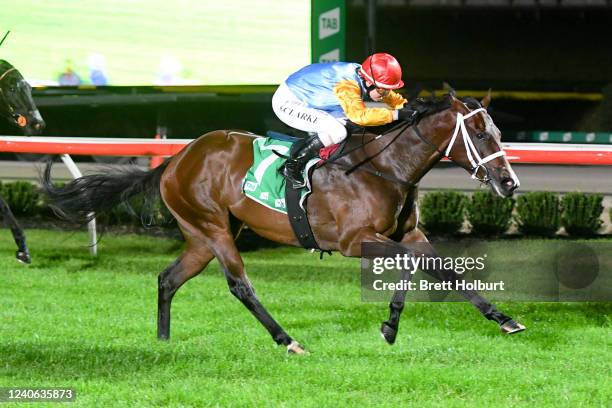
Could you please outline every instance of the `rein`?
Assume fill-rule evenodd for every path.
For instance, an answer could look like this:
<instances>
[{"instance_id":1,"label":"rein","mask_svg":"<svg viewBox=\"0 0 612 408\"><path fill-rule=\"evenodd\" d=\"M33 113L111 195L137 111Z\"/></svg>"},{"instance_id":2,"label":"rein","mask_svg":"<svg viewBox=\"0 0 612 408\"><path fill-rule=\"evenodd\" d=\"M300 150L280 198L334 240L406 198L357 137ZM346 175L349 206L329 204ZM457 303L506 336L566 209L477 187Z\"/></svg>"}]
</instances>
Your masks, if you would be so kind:
<instances>
[{"instance_id":1,"label":"rein","mask_svg":"<svg viewBox=\"0 0 612 408\"><path fill-rule=\"evenodd\" d=\"M7 74L11 72L16 70L17 69L13 67L7 70L1 75L0 76L0 81L2 81Z\"/></svg>"},{"instance_id":2,"label":"rein","mask_svg":"<svg viewBox=\"0 0 612 408\"><path fill-rule=\"evenodd\" d=\"M387 180L407 187L411 187L415 185L413 182L401 180L392 175L368 168L360 168L364 165L375 158L385 150L408 128L413 125L407 122L402 122L387 131L371 139L370 140L344 152L330 160L326 160L323 164L333 164L346 169L345 175L349 175L359 169ZM368 144L379 139L384 136L389 134L397 129L400 129L392 140L388 143L379 151L373 155L366 158L352 166L347 164L336 162L340 159L359 149L363 148ZM365 128L363 128L363 135L365 135Z\"/></svg>"},{"instance_id":3,"label":"rein","mask_svg":"<svg viewBox=\"0 0 612 408\"><path fill-rule=\"evenodd\" d=\"M3 80L7 75L8 74L13 71L16 71L16 68L12 67L4 72L0 77L0 98L5 101L5 103L9 115L14 115L14 111L15 111L14 107L8 102L6 97L5 97L3 88L1 83Z\"/></svg>"},{"instance_id":4,"label":"rein","mask_svg":"<svg viewBox=\"0 0 612 408\"><path fill-rule=\"evenodd\" d=\"M16 68L12 67L10 68L0 75L0 98L4 100L6 106L8 111L8 114L13 116L16 120L17 116L15 114L15 109L10 103L6 97L1 83L9 73L14 72L12 71L18 72Z\"/></svg>"},{"instance_id":5,"label":"rein","mask_svg":"<svg viewBox=\"0 0 612 408\"><path fill-rule=\"evenodd\" d=\"M498 157L506 155L505 151L501 150L483 158L479 154L472 141L465 125L465 120L481 112L486 112L486 109L481 107L472 111L465 115L459 112L457 113L456 124L453 134L447 148L443 151L430 140L421 133L418 127L418 122L414 124L403 122L383 133L335 157L331 160L326 160L324 164L330 163L346 169L345 175L349 175L356 170L361 170L401 185L405 187L412 187L417 183L401 180L392 175L368 168L362 166L371 161L389 147L406 130L410 127L414 127L415 133L421 140L433 148L442 158L446 157L451 158L450 153L457 139L460 130L461 132L468 159L473 168L467 170L472 172L471 178L484 183L489 181L488 171L484 165L488 162ZM399 128L399 130L392 140L388 143L379 151L371 156L367 157L356 164L351 166L347 164L336 162L340 159L374 141L382 137L391 133ZM480 169L485 169L485 176L481 178L477 176ZM363 131L365 135L365 127Z\"/></svg>"},{"instance_id":6,"label":"rein","mask_svg":"<svg viewBox=\"0 0 612 408\"><path fill-rule=\"evenodd\" d=\"M6 106L8 114L12 116L15 111L15 107L14 109L9 102L4 94L4 89L2 89L2 82L7 75L11 72L16 70L14 67L10 68L3 72L0 76L0 98L5 101L4 102Z\"/></svg>"}]
</instances>

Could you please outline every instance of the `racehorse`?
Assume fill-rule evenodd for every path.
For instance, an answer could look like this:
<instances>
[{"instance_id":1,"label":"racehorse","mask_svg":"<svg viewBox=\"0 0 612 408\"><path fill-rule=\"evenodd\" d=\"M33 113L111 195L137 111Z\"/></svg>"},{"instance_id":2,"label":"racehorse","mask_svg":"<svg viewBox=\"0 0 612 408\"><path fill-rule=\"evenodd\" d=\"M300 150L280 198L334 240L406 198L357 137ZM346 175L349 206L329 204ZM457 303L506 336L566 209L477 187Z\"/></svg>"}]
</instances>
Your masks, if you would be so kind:
<instances>
[{"instance_id":1,"label":"racehorse","mask_svg":"<svg viewBox=\"0 0 612 408\"><path fill-rule=\"evenodd\" d=\"M451 93L440 99L420 100L414 103L422 118L415 124L399 122L379 128L366 128L349 138L346 155L317 169L312 177L313 193L308 199L308 213L314 236L321 249L339 251L345 256L360 257L362 241L385 242L397 245L428 241L418 226L418 181L445 155L502 196L511 196L519 183L500 145L501 134L486 110L490 100L489 94L480 103L472 98L466 104ZM70 219L87 220L138 194L150 197L160 194L164 203L178 223L186 241L184 252L158 276L158 339L168 339L170 332L170 308L173 297L182 284L199 274L215 256L223 268L231 293L240 300L268 331L275 342L286 346L290 353L304 353L304 348L284 331L259 301L247 276L243 262L234 241L245 224L263 237L285 244L299 246L286 215L267 208L248 198L242 192L242 181L253 160L253 133L236 130L217 130L201 136L159 167L150 171L129 169L111 174L94 174L77 179L62 187L54 187L50 179L52 162L47 165L42 181L44 189L59 214ZM505 334L523 330L524 326L500 312L490 303L474 291L459 291L488 319L497 322ZM395 341L406 292L396 291L390 304L390 318L382 324L381 333L389 345ZM456 281L462 279L453 270L424 270L438 279Z\"/></svg>"},{"instance_id":2,"label":"racehorse","mask_svg":"<svg viewBox=\"0 0 612 408\"><path fill-rule=\"evenodd\" d=\"M28 135L40 134L44 128L45 124L31 96L31 87L18 70L5 60L0 60L0 115L19 128L23 134ZM16 253L16 257L20 262L31 263L31 258L25 240L25 235L14 216L9 206L4 199L0 195L0 210L3 216L10 228L18 248Z\"/></svg>"}]
</instances>

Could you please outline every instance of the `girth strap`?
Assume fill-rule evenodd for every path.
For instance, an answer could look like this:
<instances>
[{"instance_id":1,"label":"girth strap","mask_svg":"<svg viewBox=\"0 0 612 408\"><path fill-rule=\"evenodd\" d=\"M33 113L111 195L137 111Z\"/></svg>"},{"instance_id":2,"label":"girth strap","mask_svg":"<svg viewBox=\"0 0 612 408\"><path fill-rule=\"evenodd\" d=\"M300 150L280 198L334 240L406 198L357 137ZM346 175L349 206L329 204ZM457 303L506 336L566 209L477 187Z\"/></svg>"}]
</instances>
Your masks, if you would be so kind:
<instances>
[{"instance_id":1,"label":"girth strap","mask_svg":"<svg viewBox=\"0 0 612 408\"><path fill-rule=\"evenodd\" d=\"M290 223L295 235L302 247L309 249L313 249L323 251L318 245L315 239L305 210L300 206L301 188L294 189L291 182L285 181L285 203ZM291 148L291 154L297 148L299 148L299 143L294 143ZM309 177L309 174L305 174L305 178Z\"/></svg>"}]
</instances>

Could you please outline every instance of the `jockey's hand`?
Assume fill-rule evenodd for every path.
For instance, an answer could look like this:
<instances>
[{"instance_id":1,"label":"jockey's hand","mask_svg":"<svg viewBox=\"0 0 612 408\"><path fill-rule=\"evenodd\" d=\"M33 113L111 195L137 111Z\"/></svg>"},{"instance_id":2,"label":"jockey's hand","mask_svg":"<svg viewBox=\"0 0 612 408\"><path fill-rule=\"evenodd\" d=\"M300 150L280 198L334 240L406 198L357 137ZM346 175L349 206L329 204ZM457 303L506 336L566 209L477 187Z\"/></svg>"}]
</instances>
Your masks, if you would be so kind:
<instances>
[{"instance_id":1,"label":"jockey's hand","mask_svg":"<svg viewBox=\"0 0 612 408\"><path fill-rule=\"evenodd\" d=\"M418 112L418 111L406 107L398 110L398 114L397 116L398 120L402 120L411 123L416 119Z\"/></svg>"}]
</instances>

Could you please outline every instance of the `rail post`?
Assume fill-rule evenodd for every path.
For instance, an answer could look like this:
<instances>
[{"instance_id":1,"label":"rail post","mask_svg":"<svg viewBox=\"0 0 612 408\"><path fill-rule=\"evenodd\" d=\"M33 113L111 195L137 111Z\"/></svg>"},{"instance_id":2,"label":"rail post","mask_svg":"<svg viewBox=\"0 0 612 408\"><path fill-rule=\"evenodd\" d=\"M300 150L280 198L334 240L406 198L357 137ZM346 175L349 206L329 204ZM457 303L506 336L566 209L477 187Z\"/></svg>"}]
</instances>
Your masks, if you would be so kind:
<instances>
[{"instance_id":1,"label":"rail post","mask_svg":"<svg viewBox=\"0 0 612 408\"><path fill-rule=\"evenodd\" d=\"M88 224L88 229L90 244L90 254L93 256L97 256L97 243L96 222L94 217ZM82 177L82 174L71 157L67 154L62 154L61 157L62 160L68 169L74 179Z\"/></svg>"}]
</instances>

